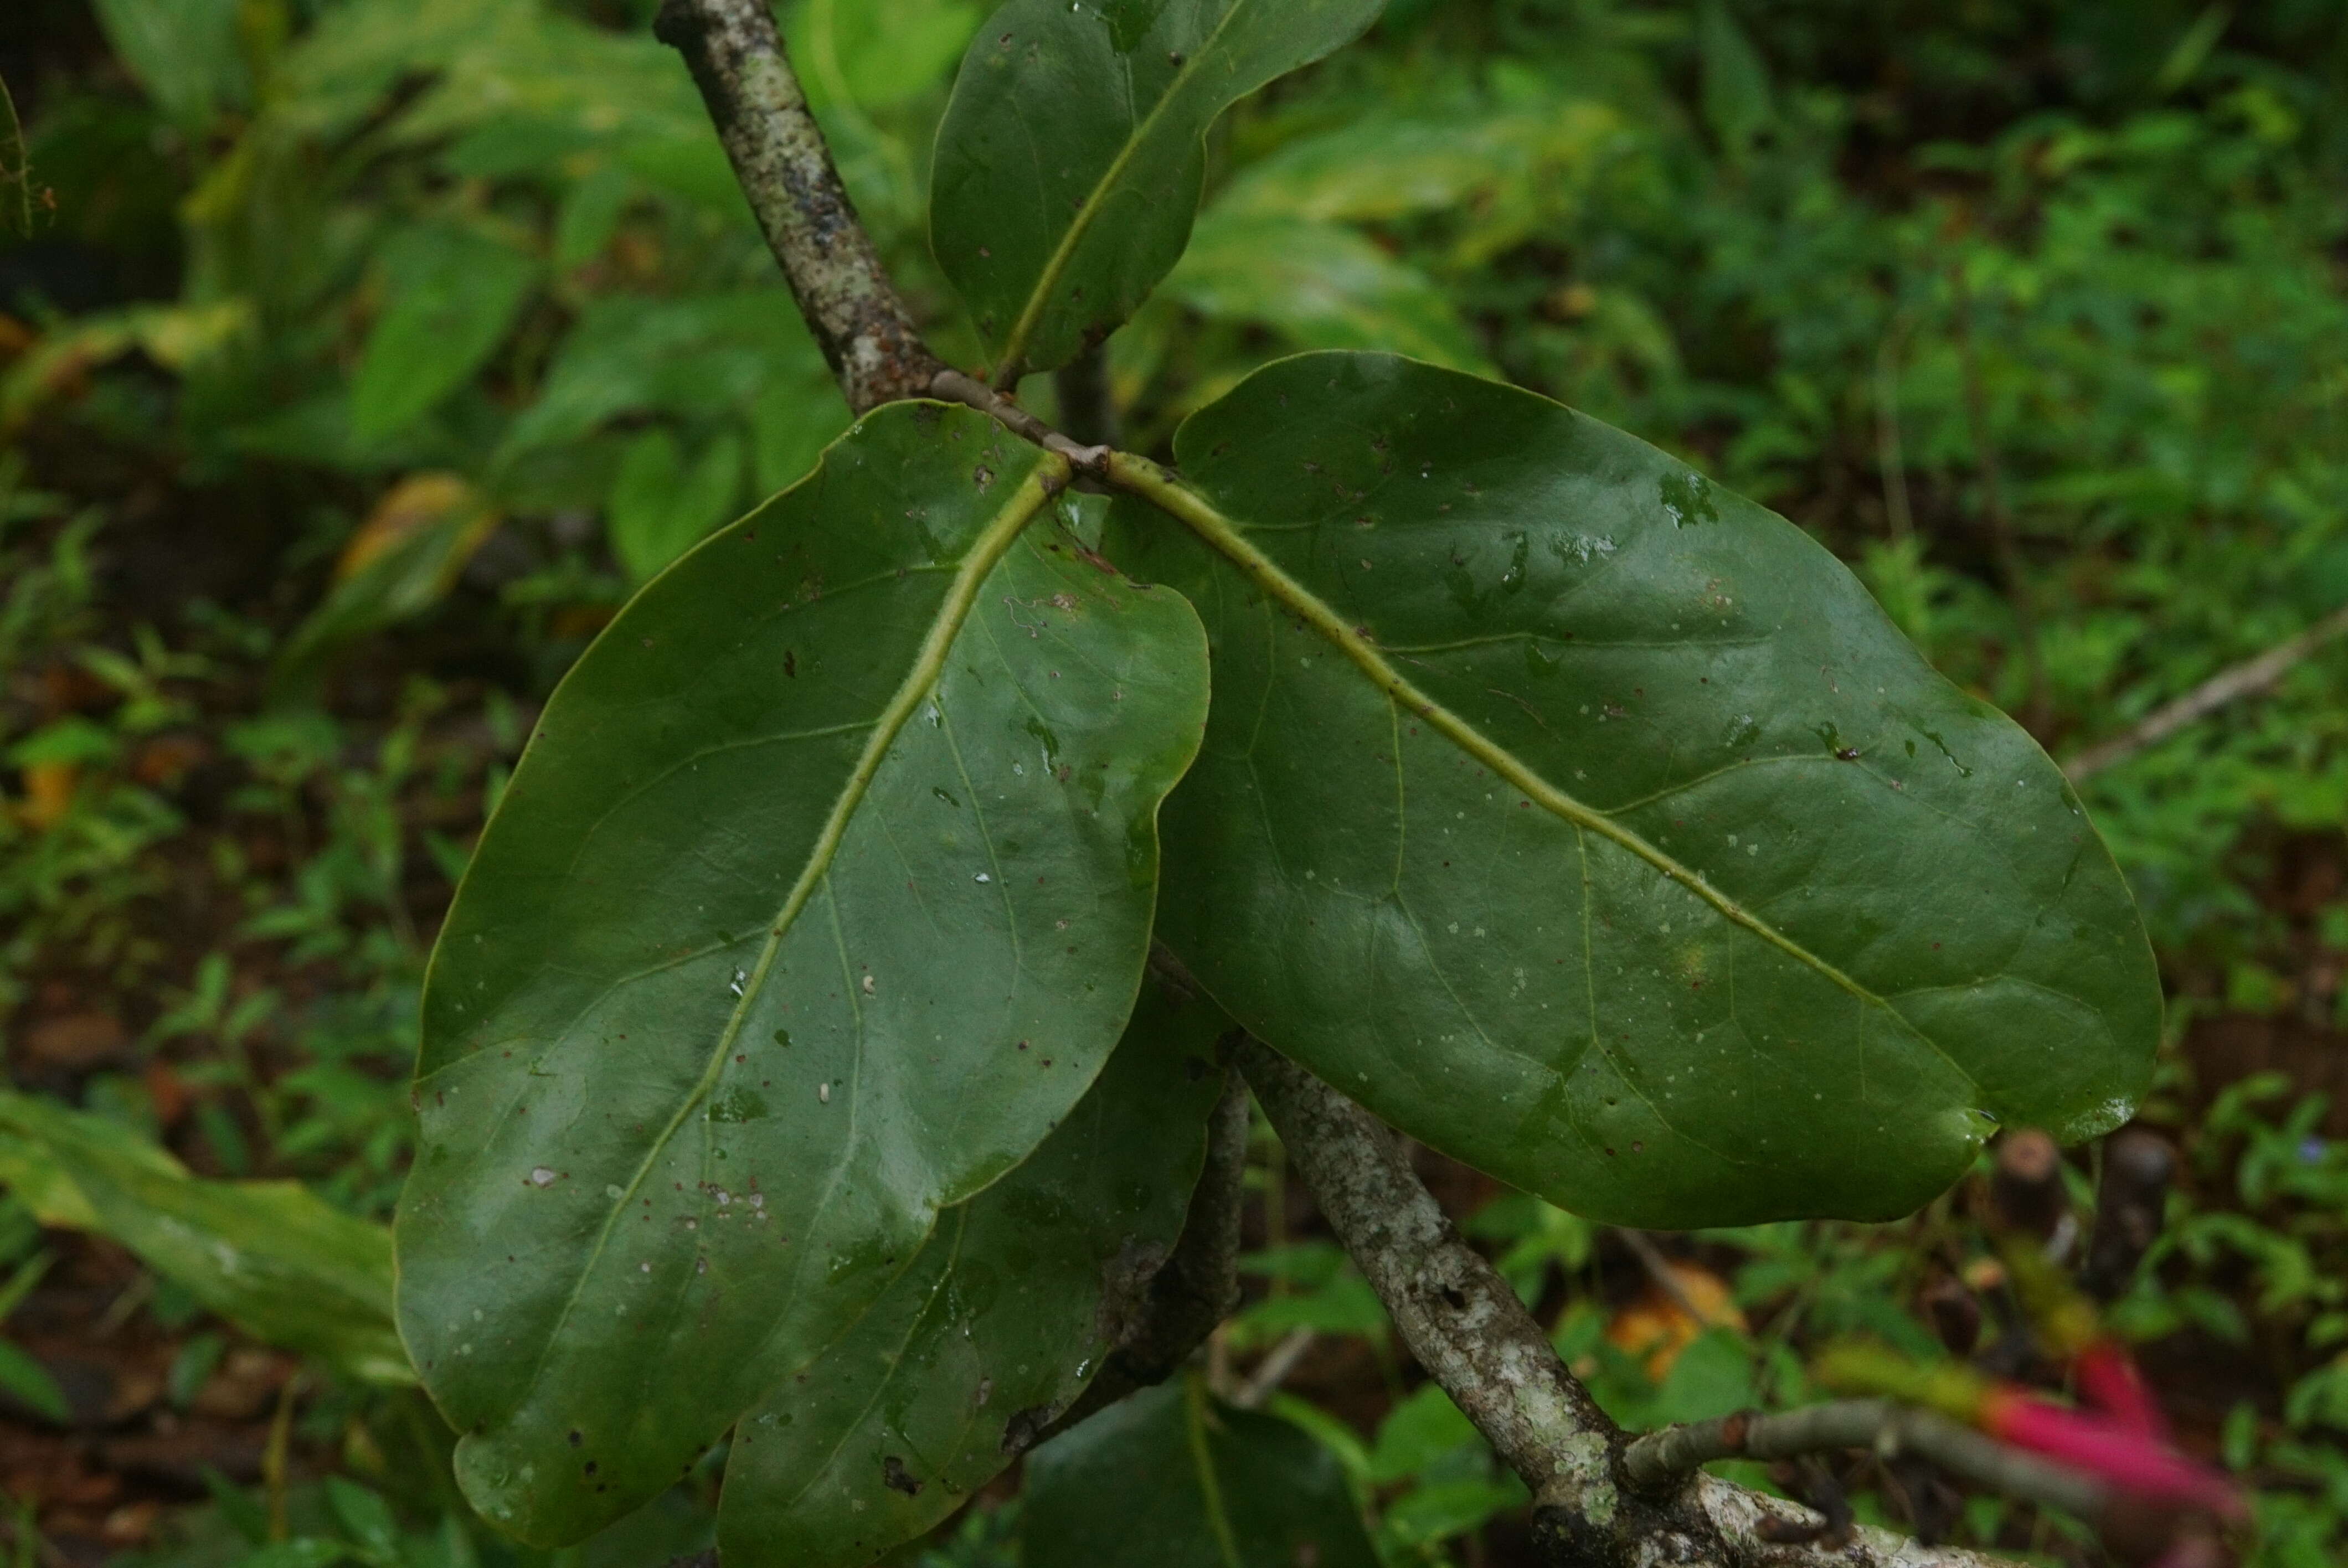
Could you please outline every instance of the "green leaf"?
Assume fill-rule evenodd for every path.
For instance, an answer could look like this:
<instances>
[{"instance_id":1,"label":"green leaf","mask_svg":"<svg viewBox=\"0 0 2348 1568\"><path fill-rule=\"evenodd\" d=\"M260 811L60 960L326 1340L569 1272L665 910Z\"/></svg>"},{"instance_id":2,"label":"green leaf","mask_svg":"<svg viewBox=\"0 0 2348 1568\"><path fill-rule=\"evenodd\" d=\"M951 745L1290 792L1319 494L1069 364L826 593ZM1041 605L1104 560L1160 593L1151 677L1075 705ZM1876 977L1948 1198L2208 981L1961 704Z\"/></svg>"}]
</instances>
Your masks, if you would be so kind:
<instances>
[{"instance_id":1,"label":"green leaf","mask_svg":"<svg viewBox=\"0 0 2348 1568\"><path fill-rule=\"evenodd\" d=\"M911 1262L941 1207L965 1200L1024 1159L1081 1096L1119 1036L1140 979L1155 897L1158 804L1189 762L1205 721L1204 642L1181 600L1106 575L1047 524L1022 537L1066 470L969 409L903 403L866 416L807 480L685 556L631 602L563 681L487 828L427 971L418 1075L419 1148L398 1221L401 1325L428 1388L459 1432L458 1476L485 1515L533 1541L572 1540L667 1486L739 1413L833 1339Z\"/></svg>"},{"instance_id":2,"label":"green leaf","mask_svg":"<svg viewBox=\"0 0 2348 1568\"><path fill-rule=\"evenodd\" d=\"M687 466L674 434L656 428L636 436L623 459L609 503L609 528L614 553L635 581L651 578L731 516L740 495L743 473L743 446L739 437L727 433L714 439Z\"/></svg>"},{"instance_id":3,"label":"green leaf","mask_svg":"<svg viewBox=\"0 0 2348 1568\"><path fill-rule=\"evenodd\" d=\"M338 1211L295 1182L214 1182L192 1177L167 1154L98 1116L66 1110L36 1098L0 1091L0 1129L22 1143L0 1170L14 1188L26 1173L36 1177L22 1189L45 1221L95 1230L118 1241L212 1310L266 1343L319 1355L352 1377L387 1385L415 1381L391 1324L392 1256L386 1230Z\"/></svg>"},{"instance_id":4,"label":"green leaf","mask_svg":"<svg viewBox=\"0 0 2348 1568\"><path fill-rule=\"evenodd\" d=\"M1697 16L1697 40L1702 69L1701 97L1704 117L1725 146L1741 151L1773 117L1772 94L1766 65L1759 52L1722 0L1706 0Z\"/></svg>"},{"instance_id":5,"label":"green leaf","mask_svg":"<svg viewBox=\"0 0 2348 1568\"><path fill-rule=\"evenodd\" d=\"M1203 1156L1206 1118L1222 1086L1212 1051L1229 1020L1218 1009L1151 985L1099 1081L1034 1155L994 1186L943 1215L923 1251L852 1329L740 1421L728 1459L719 1538L727 1563L788 1563L795 1568L857 1568L943 1520L1024 1451L1034 1436L1084 1389L1179 1235Z\"/></svg>"},{"instance_id":6,"label":"green leaf","mask_svg":"<svg viewBox=\"0 0 2348 1568\"><path fill-rule=\"evenodd\" d=\"M1473 1425L1437 1385L1430 1381L1394 1406L1380 1424L1366 1479L1382 1485L1402 1481L1431 1468L1462 1450L1481 1450L1482 1440Z\"/></svg>"},{"instance_id":7,"label":"green leaf","mask_svg":"<svg viewBox=\"0 0 2348 1568\"><path fill-rule=\"evenodd\" d=\"M947 67L963 53L983 14L975 0L808 0L796 9L788 30L789 50L807 79L813 108L829 108L834 83L863 109L881 109L901 104L941 84Z\"/></svg>"},{"instance_id":8,"label":"green leaf","mask_svg":"<svg viewBox=\"0 0 2348 1568\"><path fill-rule=\"evenodd\" d=\"M364 347L351 390L350 421L361 442L376 442L401 431L471 378L505 338L538 272L535 261L498 240L470 228L434 223L403 231L387 241L381 256L386 297Z\"/></svg>"},{"instance_id":9,"label":"green leaf","mask_svg":"<svg viewBox=\"0 0 2348 1568\"><path fill-rule=\"evenodd\" d=\"M1377 1563L1336 1460L1304 1432L1279 1419L1233 1409L1212 1400L1194 1377L1184 1377L1117 1404L1035 1451L1028 1464L1023 1523L1025 1568L1279 1568L1310 1562L1321 1568L1371 1568Z\"/></svg>"},{"instance_id":10,"label":"green leaf","mask_svg":"<svg viewBox=\"0 0 2348 1568\"><path fill-rule=\"evenodd\" d=\"M1350 41L1376 17L1383 0L1011 0L982 26L965 56L937 141L931 210L932 244L994 357L997 384L1063 364L1127 320L1179 258L1200 203L1205 166L1204 135L1236 99Z\"/></svg>"},{"instance_id":11,"label":"green leaf","mask_svg":"<svg viewBox=\"0 0 2348 1568\"><path fill-rule=\"evenodd\" d=\"M387 1564L396 1563L400 1558L398 1528L390 1506L379 1493L339 1476L328 1476L324 1485L330 1510L345 1534L371 1561Z\"/></svg>"},{"instance_id":12,"label":"green leaf","mask_svg":"<svg viewBox=\"0 0 2348 1568\"><path fill-rule=\"evenodd\" d=\"M65 1396L45 1367L26 1351L7 1340L0 1340L0 1391L60 1426L71 1420L71 1411Z\"/></svg>"},{"instance_id":13,"label":"green leaf","mask_svg":"<svg viewBox=\"0 0 2348 1568\"><path fill-rule=\"evenodd\" d=\"M303 1537L263 1545L236 1561L236 1568L329 1568L352 1555L351 1549L343 1542L327 1539Z\"/></svg>"},{"instance_id":14,"label":"green leaf","mask_svg":"<svg viewBox=\"0 0 2348 1568\"><path fill-rule=\"evenodd\" d=\"M594 301L558 350L537 400L516 419L506 438L504 456L581 439L606 421L626 414L658 413L690 419L723 419L777 386L799 394L798 423L814 439L804 450L809 458L847 426L847 412L786 291L764 289L664 301L626 296ZM788 470L793 480L806 472L803 462Z\"/></svg>"},{"instance_id":15,"label":"green leaf","mask_svg":"<svg viewBox=\"0 0 2348 1568\"><path fill-rule=\"evenodd\" d=\"M251 79L239 34L240 0L94 0L93 8L114 54L170 118L189 128L204 128L220 109L242 104L251 95Z\"/></svg>"},{"instance_id":16,"label":"green leaf","mask_svg":"<svg viewBox=\"0 0 2348 1568\"><path fill-rule=\"evenodd\" d=\"M1457 369L1482 370L1489 366L1446 296L1424 273L1387 254L1365 236L1337 225L1289 219L1226 217L1211 211L1199 224L1192 242L1167 282L1168 294L1204 316L1270 325L1303 348L1389 348Z\"/></svg>"},{"instance_id":17,"label":"green leaf","mask_svg":"<svg viewBox=\"0 0 2348 1568\"><path fill-rule=\"evenodd\" d=\"M574 182L565 194L557 218L553 254L559 267L581 267L602 252L614 235L630 202L639 194L637 181L625 169L606 166L592 170Z\"/></svg>"},{"instance_id":18,"label":"green leaf","mask_svg":"<svg viewBox=\"0 0 2348 1568\"><path fill-rule=\"evenodd\" d=\"M1211 214L1324 221L1392 221L1421 213L1449 212L1473 204L1479 228L1493 223L1493 209L1524 208L1529 217L1586 183L1623 136L1622 116L1608 105L1567 98L1441 120L1365 117L1291 142L1237 174L1210 209Z\"/></svg>"},{"instance_id":19,"label":"green leaf","mask_svg":"<svg viewBox=\"0 0 2348 1568\"><path fill-rule=\"evenodd\" d=\"M1159 490L1206 538L1121 499L1110 553L1207 610L1217 695L1201 759L1169 808L1164 935L1238 1020L1416 1138L1580 1214L1673 1228L1811 1214L1886 1219L1912 1210L1962 1173L1993 1117L2085 1138L2123 1122L2149 1078L2161 1008L2153 962L2127 889L2062 775L2018 726L1936 674L1899 635L1847 570L1798 529L1638 441L1534 395L1388 356L1314 354L1275 364L1184 425L1175 448L1192 491Z\"/></svg>"}]
</instances>

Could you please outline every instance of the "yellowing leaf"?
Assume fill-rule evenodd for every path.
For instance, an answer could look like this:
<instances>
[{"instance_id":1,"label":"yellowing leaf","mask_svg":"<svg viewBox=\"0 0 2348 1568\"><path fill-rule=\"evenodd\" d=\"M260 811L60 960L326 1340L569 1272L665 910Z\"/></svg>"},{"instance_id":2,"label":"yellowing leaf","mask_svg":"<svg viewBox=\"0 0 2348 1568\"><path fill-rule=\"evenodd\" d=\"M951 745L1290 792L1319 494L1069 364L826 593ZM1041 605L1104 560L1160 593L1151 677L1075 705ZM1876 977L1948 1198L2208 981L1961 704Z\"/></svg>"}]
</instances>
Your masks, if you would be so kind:
<instances>
[{"instance_id":1,"label":"yellowing leaf","mask_svg":"<svg viewBox=\"0 0 2348 1568\"><path fill-rule=\"evenodd\" d=\"M1673 1262L1666 1266L1678 1289L1675 1294L1654 1283L1643 1296L1617 1311L1606 1328L1606 1340L1629 1355L1642 1358L1649 1378L1660 1383L1684 1350L1709 1327L1733 1327L1742 1331L1748 1326L1727 1285L1715 1275L1693 1263Z\"/></svg>"},{"instance_id":2,"label":"yellowing leaf","mask_svg":"<svg viewBox=\"0 0 2348 1568\"><path fill-rule=\"evenodd\" d=\"M335 582L325 598L289 641L280 660L280 679L311 672L332 649L423 612L443 599L500 518L484 497L458 475L434 472L412 476L388 490L350 540L336 564Z\"/></svg>"},{"instance_id":3,"label":"yellowing leaf","mask_svg":"<svg viewBox=\"0 0 2348 1568\"><path fill-rule=\"evenodd\" d=\"M28 763L22 771L26 798L17 810L22 820L36 830L46 831L62 820L72 804L79 774L79 764L70 762Z\"/></svg>"}]
</instances>

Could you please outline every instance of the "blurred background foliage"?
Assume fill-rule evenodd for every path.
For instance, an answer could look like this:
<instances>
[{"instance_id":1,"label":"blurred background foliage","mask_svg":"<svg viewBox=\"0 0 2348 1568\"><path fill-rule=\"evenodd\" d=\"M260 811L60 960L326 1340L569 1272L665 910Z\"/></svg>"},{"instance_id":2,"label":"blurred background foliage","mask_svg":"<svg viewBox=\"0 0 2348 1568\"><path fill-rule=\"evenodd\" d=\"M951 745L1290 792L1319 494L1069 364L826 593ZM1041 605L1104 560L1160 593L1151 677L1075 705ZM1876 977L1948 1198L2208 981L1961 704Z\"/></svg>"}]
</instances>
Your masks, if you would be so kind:
<instances>
[{"instance_id":1,"label":"blurred background foliage","mask_svg":"<svg viewBox=\"0 0 2348 1568\"><path fill-rule=\"evenodd\" d=\"M438 1419L376 1358L376 1244L409 1148L405 1089L423 956L477 831L550 687L625 595L710 529L804 472L848 416L757 234L681 65L649 36L649 0L12 0L0 29L0 999L13 1085L0 1117L0 1471L13 1562L534 1563L474 1524L448 1483ZM1792 517L1844 557L1934 661L2070 757L2348 604L2348 12L2333 0L1394 0L1369 41L1241 106L1216 133L1210 200L1182 265L1105 355L1123 442L1146 450L1257 364L1303 347L1387 347L1518 381L1644 436ZM2165 1074L2146 1116L2184 1146L2188 1174L2152 1267L2120 1312L2187 1435L2260 1488L2258 1563L2311 1568L2348 1556L2348 651L2324 647L2264 691L2095 772L2082 791L2136 885L2173 995ZM1997 1272L1962 1194L1899 1226L1787 1225L1655 1242L1603 1232L1429 1158L1428 1170L1619 1415L1644 1422L1807 1399L1808 1348L1860 1329L1933 1355L1918 1293L1950 1278L1994 1301ZM1523 1562L1522 1493L1391 1344L1379 1307L1315 1225L1263 1136L1249 1310L1217 1344L1214 1378L1316 1432L1340 1458L1390 1563ZM942 352L976 367L923 230L928 146L978 0L795 0L785 32L863 214ZM269 1236L324 1237L312 1318L276 1318L114 1213L128 1191L270 1258ZM1864 1515L2069 1562L2098 1560L2058 1522L1867 1470L1850 1479ZM705 1539L712 1471L576 1559L638 1564ZM926 1550L953 1563L1003 1562L1016 1501L1002 1488Z\"/></svg>"}]
</instances>

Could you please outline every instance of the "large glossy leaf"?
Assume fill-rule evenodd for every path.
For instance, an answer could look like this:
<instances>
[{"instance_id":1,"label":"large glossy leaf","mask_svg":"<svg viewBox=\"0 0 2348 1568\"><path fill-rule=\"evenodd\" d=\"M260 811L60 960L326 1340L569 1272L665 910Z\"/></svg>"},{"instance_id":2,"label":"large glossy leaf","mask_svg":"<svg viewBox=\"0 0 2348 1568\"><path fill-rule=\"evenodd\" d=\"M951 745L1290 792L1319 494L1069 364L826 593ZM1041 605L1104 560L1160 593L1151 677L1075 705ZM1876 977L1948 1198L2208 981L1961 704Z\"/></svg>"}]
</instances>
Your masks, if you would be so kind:
<instances>
[{"instance_id":1,"label":"large glossy leaf","mask_svg":"<svg viewBox=\"0 0 2348 1568\"><path fill-rule=\"evenodd\" d=\"M427 1386L463 1438L458 1477L486 1515L532 1540L574 1539L665 1486L743 1409L836 1336L912 1258L942 1206L965 1199L1025 1158L1083 1093L1118 1036L1140 979L1155 894L1157 805L1192 755L1204 721L1203 637L1183 601L1105 575L1045 522L1022 536L1063 470L969 410L905 403L867 416L806 481L690 552L628 605L559 688L488 829L438 940L427 984L418 1076L419 1151L398 1219L401 1327Z\"/></svg>"},{"instance_id":2,"label":"large glossy leaf","mask_svg":"<svg viewBox=\"0 0 2348 1568\"><path fill-rule=\"evenodd\" d=\"M1023 1452L1035 1435L1084 1389L1178 1236L1203 1156L1206 1118L1222 1086L1213 1047L1229 1021L1218 1008L1148 985L1132 1023L1095 1087L1027 1162L979 1196L944 1214L922 1252L847 1336L780 1387L738 1425L727 1461L719 1539L726 1563L808 1568L858 1568L942 1521Z\"/></svg>"},{"instance_id":3,"label":"large glossy leaf","mask_svg":"<svg viewBox=\"0 0 2348 1568\"><path fill-rule=\"evenodd\" d=\"M1201 197L1205 133L1228 105L1273 78L1323 56L1361 33L1384 7L1378 0L1010 0L979 31L964 58L936 146L931 213L932 246L995 358L998 384L1066 362L1128 319L1180 256Z\"/></svg>"},{"instance_id":4,"label":"large glossy leaf","mask_svg":"<svg viewBox=\"0 0 2348 1568\"><path fill-rule=\"evenodd\" d=\"M1281 1419L1231 1408L1210 1399L1194 1376L1135 1395L1038 1450L1029 1462L1022 1529L1025 1568L1372 1568L1377 1561L1335 1458L1301 1430Z\"/></svg>"},{"instance_id":5,"label":"large glossy leaf","mask_svg":"<svg viewBox=\"0 0 2348 1568\"><path fill-rule=\"evenodd\" d=\"M392 1255L385 1228L336 1210L296 1182L223 1182L197 1179L170 1154L99 1116L68 1111L36 1097L0 1092L0 1178L46 1224L95 1231L124 1245L158 1273L178 1283L205 1306L267 1343L318 1355L355 1378L383 1384L410 1384L415 1380L392 1325Z\"/></svg>"},{"instance_id":6,"label":"large glossy leaf","mask_svg":"<svg viewBox=\"0 0 2348 1568\"><path fill-rule=\"evenodd\" d=\"M2088 1136L2123 1121L2147 1081L2161 1009L2154 967L2128 892L2061 774L2016 725L1934 673L1833 558L1797 528L1633 438L1530 394L1387 356L1319 354L1272 365L1183 426L1175 446L1189 481L1231 521L1193 516L1215 548L1126 500L1111 554L1192 597L1214 644L1215 713L1200 764L1170 808L1165 935L1239 1020L1412 1134L1565 1207L1609 1220L1678 1227L1819 1214L1878 1219L1907 1212L1959 1174L1993 1117Z\"/></svg>"}]
</instances>

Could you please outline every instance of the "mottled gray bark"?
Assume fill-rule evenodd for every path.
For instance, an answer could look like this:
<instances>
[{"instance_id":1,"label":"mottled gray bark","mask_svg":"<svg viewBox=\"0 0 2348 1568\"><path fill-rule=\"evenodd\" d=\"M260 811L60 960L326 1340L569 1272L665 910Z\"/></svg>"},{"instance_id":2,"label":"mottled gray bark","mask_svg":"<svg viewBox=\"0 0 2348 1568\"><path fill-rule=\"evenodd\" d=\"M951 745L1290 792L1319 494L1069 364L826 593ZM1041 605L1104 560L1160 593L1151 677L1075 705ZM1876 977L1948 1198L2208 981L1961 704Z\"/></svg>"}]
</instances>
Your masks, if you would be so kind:
<instances>
[{"instance_id":1,"label":"mottled gray bark","mask_svg":"<svg viewBox=\"0 0 2348 1568\"><path fill-rule=\"evenodd\" d=\"M932 354L882 266L839 178L764 0L664 0L654 23L655 36L683 53L752 210L851 409L860 414L891 400L926 395L942 364Z\"/></svg>"},{"instance_id":2,"label":"mottled gray bark","mask_svg":"<svg viewBox=\"0 0 2348 1568\"><path fill-rule=\"evenodd\" d=\"M1534 1493L1535 1530L1546 1560L1560 1568L1994 1568L1997 1560L1963 1551L1924 1547L1879 1531L1860 1530L1838 1546L1797 1537L1818 1533L1809 1511L1701 1473L1648 1469L1657 1484L1647 1491L1633 1485L1625 1457L1633 1445L1561 1362L1540 1325L1488 1262L1466 1245L1420 1182L1393 1135L1359 1105L1251 1040L1241 1048L1240 1063L1328 1222L1385 1307L1405 1346Z\"/></svg>"}]
</instances>

